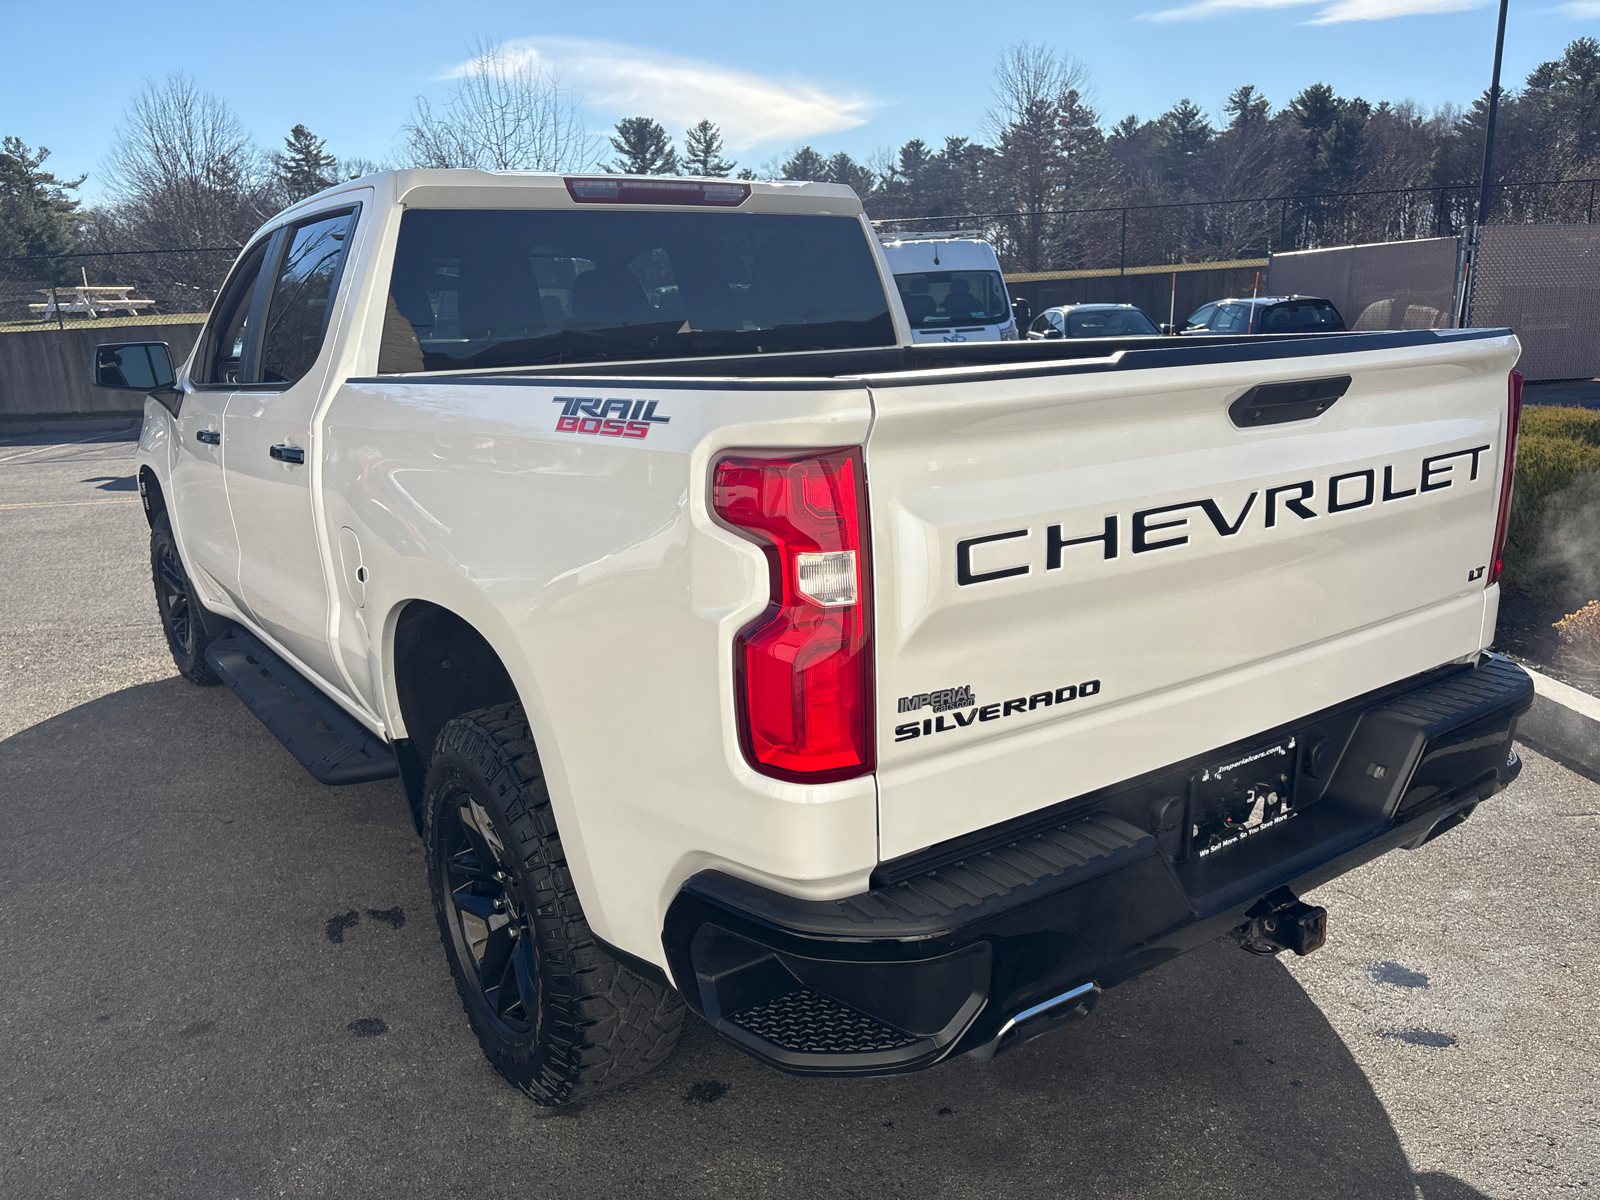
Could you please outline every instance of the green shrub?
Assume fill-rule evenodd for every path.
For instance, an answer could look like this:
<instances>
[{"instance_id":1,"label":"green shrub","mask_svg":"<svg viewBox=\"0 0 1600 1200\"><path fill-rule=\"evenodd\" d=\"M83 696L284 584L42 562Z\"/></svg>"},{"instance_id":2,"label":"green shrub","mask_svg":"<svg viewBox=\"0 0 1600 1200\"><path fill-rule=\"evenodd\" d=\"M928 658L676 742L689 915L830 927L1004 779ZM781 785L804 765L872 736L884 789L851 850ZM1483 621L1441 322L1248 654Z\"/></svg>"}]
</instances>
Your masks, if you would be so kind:
<instances>
[{"instance_id":1,"label":"green shrub","mask_svg":"<svg viewBox=\"0 0 1600 1200\"><path fill-rule=\"evenodd\" d=\"M1593 446L1600 446L1600 410L1542 405L1526 407L1523 411L1520 428L1522 436L1550 437L1580 442Z\"/></svg>"},{"instance_id":2,"label":"green shrub","mask_svg":"<svg viewBox=\"0 0 1600 1200\"><path fill-rule=\"evenodd\" d=\"M1600 595L1600 411L1532 405L1523 411L1510 524L1505 555L1505 571L1508 582L1536 600L1577 606Z\"/></svg>"}]
</instances>

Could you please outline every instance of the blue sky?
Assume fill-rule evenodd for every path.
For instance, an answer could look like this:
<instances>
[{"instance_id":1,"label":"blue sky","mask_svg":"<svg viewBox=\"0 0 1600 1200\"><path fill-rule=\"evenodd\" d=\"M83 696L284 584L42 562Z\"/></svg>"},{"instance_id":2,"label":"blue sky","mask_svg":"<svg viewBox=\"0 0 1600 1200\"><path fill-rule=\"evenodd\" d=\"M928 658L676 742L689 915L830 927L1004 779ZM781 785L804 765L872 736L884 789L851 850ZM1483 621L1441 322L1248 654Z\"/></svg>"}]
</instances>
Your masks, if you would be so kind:
<instances>
[{"instance_id":1,"label":"blue sky","mask_svg":"<svg viewBox=\"0 0 1600 1200\"><path fill-rule=\"evenodd\" d=\"M0 18L10 52L0 83L0 132L50 147L59 174L91 173L88 196L124 103L145 78L183 69L229 102L259 141L275 147L292 123L306 123L338 154L382 159L391 154L416 95L439 98L478 38L500 39L555 66L581 97L590 130L604 133L621 115L657 115L675 135L702 114L722 123L735 159L755 167L803 143L864 157L913 137L980 134L995 58L1010 43L1034 39L1081 60L1089 70L1091 100L1107 125L1129 113L1152 117L1185 95L1215 114L1232 86L1253 82L1278 107L1308 83L1323 79L1345 95L1465 105L1488 86L1496 10L1484 0L1068 0L1027 3L927 0L915 5L814 0L799 4L611 0L585 4L285 1L261 7L163 2L132 7L95 0L25 6L8 0ZM1577 36L1600 34L1600 0L1514 0L1508 27L1504 78L1511 86Z\"/></svg>"}]
</instances>

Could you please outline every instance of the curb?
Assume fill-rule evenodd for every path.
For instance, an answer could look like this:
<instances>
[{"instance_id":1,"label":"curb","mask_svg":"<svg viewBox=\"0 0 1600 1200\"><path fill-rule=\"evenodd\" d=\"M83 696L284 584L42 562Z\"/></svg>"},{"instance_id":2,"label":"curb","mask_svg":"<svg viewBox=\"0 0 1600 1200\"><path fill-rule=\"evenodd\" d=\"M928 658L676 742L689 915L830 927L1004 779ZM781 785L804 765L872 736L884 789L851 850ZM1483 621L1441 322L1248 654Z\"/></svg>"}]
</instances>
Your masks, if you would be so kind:
<instances>
[{"instance_id":1,"label":"curb","mask_svg":"<svg viewBox=\"0 0 1600 1200\"><path fill-rule=\"evenodd\" d=\"M1515 738L1592 779L1600 780L1600 699L1542 674L1520 663L1534 682L1535 696L1533 707L1520 719Z\"/></svg>"}]
</instances>

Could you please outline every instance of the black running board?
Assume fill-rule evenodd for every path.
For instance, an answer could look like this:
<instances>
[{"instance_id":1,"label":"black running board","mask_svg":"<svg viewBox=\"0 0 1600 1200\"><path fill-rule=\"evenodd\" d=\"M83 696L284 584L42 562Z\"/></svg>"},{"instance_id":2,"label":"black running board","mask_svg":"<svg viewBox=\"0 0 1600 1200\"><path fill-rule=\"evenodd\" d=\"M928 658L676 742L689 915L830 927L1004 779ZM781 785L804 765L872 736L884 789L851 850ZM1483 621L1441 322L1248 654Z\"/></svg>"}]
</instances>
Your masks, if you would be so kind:
<instances>
[{"instance_id":1,"label":"black running board","mask_svg":"<svg viewBox=\"0 0 1600 1200\"><path fill-rule=\"evenodd\" d=\"M315 778L327 785L355 784L395 777L399 771L392 747L374 735L251 634L236 627L231 636L210 644L205 659L221 678Z\"/></svg>"}]
</instances>

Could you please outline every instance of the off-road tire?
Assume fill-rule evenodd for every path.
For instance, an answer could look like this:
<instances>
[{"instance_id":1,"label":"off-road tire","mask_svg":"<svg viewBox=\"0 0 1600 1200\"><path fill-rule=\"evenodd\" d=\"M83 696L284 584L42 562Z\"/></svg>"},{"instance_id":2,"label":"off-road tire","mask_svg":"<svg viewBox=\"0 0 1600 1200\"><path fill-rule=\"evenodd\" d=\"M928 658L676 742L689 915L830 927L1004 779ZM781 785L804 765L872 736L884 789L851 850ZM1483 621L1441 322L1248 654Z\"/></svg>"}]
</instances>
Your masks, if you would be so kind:
<instances>
[{"instance_id":1,"label":"off-road tire","mask_svg":"<svg viewBox=\"0 0 1600 1200\"><path fill-rule=\"evenodd\" d=\"M205 654L211 642L202 612L178 550L167 515L163 511L154 518L151 531L152 580L162 627L174 662L182 676L198 686L213 686L222 682L206 661Z\"/></svg>"},{"instance_id":2,"label":"off-road tire","mask_svg":"<svg viewBox=\"0 0 1600 1200\"><path fill-rule=\"evenodd\" d=\"M583 914L563 853L538 755L520 704L508 702L451 719L439 733L425 783L425 847L433 902L448 962L469 1021L492 1066L543 1106L582 1102L648 1071L670 1055L681 1029L685 1010L675 990L631 972L598 946ZM473 873L473 864L486 853L496 859L496 870ZM526 943L528 957L518 966L514 949ZM482 952L473 949L479 926L483 922ZM488 987L480 974L498 977L498 986ZM486 818L494 838L477 827ZM519 921L523 933L507 933Z\"/></svg>"}]
</instances>

